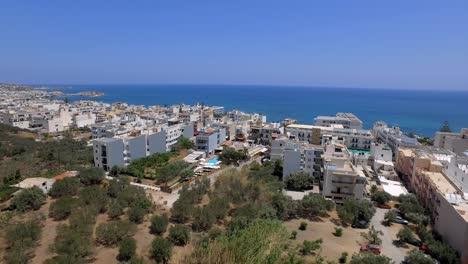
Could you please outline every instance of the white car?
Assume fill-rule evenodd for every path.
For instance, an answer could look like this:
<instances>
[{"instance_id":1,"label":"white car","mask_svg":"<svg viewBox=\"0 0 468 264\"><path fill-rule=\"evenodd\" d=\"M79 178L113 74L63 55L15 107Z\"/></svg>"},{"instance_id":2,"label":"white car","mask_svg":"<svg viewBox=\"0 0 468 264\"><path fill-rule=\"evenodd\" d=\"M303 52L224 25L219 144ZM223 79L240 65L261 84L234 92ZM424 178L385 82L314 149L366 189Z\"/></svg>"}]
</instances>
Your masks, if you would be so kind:
<instances>
[{"instance_id":1,"label":"white car","mask_svg":"<svg viewBox=\"0 0 468 264\"><path fill-rule=\"evenodd\" d=\"M397 223L405 225L408 225L408 221L404 219L400 216L396 216L395 221Z\"/></svg>"}]
</instances>

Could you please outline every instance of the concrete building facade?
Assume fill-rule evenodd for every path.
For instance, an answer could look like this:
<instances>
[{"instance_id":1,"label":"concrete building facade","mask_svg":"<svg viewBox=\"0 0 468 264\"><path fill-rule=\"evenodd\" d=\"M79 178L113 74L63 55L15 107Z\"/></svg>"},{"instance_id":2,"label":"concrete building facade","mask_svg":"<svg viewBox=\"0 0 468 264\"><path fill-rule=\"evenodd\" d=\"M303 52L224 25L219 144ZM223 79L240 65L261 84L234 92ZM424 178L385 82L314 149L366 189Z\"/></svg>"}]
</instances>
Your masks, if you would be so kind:
<instances>
[{"instance_id":1,"label":"concrete building facade","mask_svg":"<svg viewBox=\"0 0 468 264\"><path fill-rule=\"evenodd\" d=\"M338 124L343 125L343 128L350 129L363 129L363 123L358 117L351 113L343 113L339 112L334 116L317 116L315 119L315 125L320 126L324 126L329 127L333 125Z\"/></svg>"},{"instance_id":2,"label":"concrete building facade","mask_svg":"<svg viewBox=\"0 0 468 264\"><path fill-rule=\"evenodd\" d=\"M344 199L353 197L359 199L364 198L365 192L365 187L367 182L365 176L359 174L354 166L350 161L350 154L345 145L334 143L329 143L326 147L323 157L324 165L324 176L323 195L328 198L332 199L337 203L342 203Z\"/></svg>"},{"instance_id":3,"label":"concrete building facade","mask_svg":"<svg viewBox=\"0 0 468 264\"><path fill-rule=\"evenodd\" d=\"M203 151L208 156L214 154L216 148L221 145L225 141L226 135L226 130L223 128L222 128L215 130L211 129L207 129L202 131L196 136L195 143L195 149L198 151Z\"/></svg>"}]
</instances>

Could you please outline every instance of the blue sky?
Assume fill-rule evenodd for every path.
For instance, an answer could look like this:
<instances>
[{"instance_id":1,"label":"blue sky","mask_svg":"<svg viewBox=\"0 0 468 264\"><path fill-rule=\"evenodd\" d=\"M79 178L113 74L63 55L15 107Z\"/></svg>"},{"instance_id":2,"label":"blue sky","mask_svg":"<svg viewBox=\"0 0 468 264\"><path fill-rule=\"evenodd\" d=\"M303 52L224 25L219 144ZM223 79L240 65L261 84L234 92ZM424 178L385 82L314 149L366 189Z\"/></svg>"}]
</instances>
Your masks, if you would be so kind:
<instances>
[{"instance_id":1,"label":"blue sky","mask_svg":"<svg viewBox=\"0 0 468 264\"><path fill-rule=\"evenodd\" d=\"M0 0L0 82L41 83L71 83L78 84L101 83L188 83L227 84L278 84L316 86L386 88L441 89L468 90L468 1L370 1L334 1L276 1L244 0L230 1L65 1L6 1Z\"/></svg>"}]
</instances>

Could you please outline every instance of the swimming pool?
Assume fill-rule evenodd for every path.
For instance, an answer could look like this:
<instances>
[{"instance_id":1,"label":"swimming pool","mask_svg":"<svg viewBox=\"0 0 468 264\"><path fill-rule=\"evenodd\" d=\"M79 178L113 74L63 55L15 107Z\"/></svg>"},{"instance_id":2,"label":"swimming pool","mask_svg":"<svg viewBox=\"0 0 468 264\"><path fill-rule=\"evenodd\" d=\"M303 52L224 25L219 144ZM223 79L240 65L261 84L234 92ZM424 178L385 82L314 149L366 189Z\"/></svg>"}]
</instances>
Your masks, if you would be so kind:
<instances>
[{"instance_id":1,"label":"swimming pool","mask_svg":"<svg viewBox=\"0 0 468 264\"><path fill-rule=\"evenodd\" d=\"M218 161L218 157L215 157L209 160L208 161L207 163L211 165L215 165Z\"/></svg>"}]
</instances>

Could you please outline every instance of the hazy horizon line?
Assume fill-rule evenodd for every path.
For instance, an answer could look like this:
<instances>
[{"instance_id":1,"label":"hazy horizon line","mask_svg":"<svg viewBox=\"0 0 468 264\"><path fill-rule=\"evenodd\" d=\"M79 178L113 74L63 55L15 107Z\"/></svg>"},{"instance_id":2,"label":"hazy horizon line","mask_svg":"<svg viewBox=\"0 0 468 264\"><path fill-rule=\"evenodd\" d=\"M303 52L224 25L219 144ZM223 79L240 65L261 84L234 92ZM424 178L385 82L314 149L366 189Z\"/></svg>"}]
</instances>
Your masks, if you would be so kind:
<instances>
[{"instance_id":1,"label":"hazy horizon line","mask_svg":"<svg viewBox=\"0 0 468 264\"><path fill-rule=\"evenodd\" d=\"M315 89L319 88L336 89L351 89L374 90L394 90L399 91L403 90L416 91L437 91L444 92L442 91L459 92L468 92L468 86L467 89L447 88L443 89L437 88L407 88L397 87L393 88L383 87L369 87L339 86L315 85L286 84L240 84L218 83L157 83L159 82L152 83L131 83L123 82L119 83L105 82L98 82L94 83L13 83L11 84L16 84L30 86L95 86L99 85L108 86L114 85L119 86L133 85L140 86L165 86L163 85L172 86L240 86L249 87L264 88L275 87L306 88ZM5 83L10 83L12 82L2 82Z\"/></svg>"}]
</instances>

